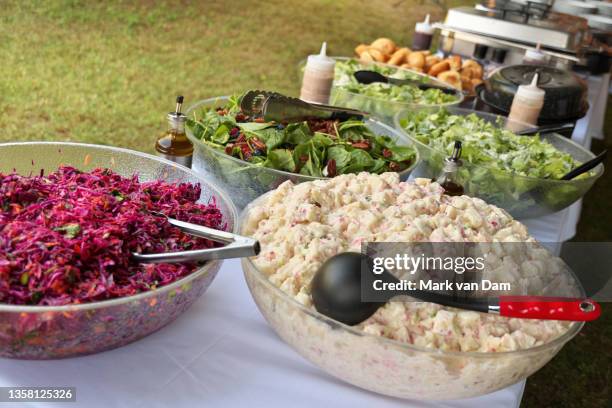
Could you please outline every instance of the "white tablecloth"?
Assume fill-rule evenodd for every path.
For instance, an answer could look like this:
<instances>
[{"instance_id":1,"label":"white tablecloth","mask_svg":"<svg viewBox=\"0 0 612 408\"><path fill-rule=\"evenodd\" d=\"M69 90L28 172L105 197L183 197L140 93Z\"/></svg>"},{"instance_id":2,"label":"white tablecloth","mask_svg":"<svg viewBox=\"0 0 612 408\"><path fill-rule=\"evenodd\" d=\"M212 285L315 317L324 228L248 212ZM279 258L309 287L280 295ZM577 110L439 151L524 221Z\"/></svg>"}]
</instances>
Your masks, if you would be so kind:
<instances>
[{"instance_id":1,"label":"white tablecloth","mask_svg":"<svg viewBox=\"0 0 612 408\"><path fill-rule=\"evenodd\" d=\"M339 407L370 406L385 407L519 407L525 381L500 391L478 398L455 401L425 403L388 398L352 387L326 374L302 358L278 338L259 313L246 287L238 260L226 261L209 291L189 310L175 322L159 332L126 347L96 355L66 360L36 362L0 359L0 386L76 386L78 403L54 404L52 406L123 407L177 407L212 406L235 407L241 406L294 407L332 406ZM578 202L561 212L544 217L525 221L531 234L543 242L562 242L574 236L582 204ZM609 75L589 80L591 111L578 123L572 139L589 148L591 137L600 135L607 98ZM50 405L21 403L19 407Z\"/></svg>"},{"instance_id":2,"label":"white tablecloth","mask_svg":"<svg viewBox=\"0 0 612 408\"><path fill-rule=\"evenodd\" d=\"M586 115L577 122L572 136L572 140L585 148L590 150L592 138L603 138L603 128L605 119L610 79L610 73L598 76L593 76L586 78L588 86L588 99L590 107ZM557 213L535 219L523 220L532 235L541 242L554 243L560 244L574 237L581 213L582 199L571 206ZM558 255L561 245L556 247Z\"/></svg>"},{"instance_id":3,"label":"white tablecloth","mask_svg":"<svg viewBox=\"0 0 612 408\"><path fill-rule=\"evenodd\" d=\"M46 361L25 361L0 359L0 386L76 386L77 403L30 404L20 403L18 407L146 407L184 407L209 406L238 407L242 406L291 407L374 407L518 407L522 396L524 382L486 396L465 400L426 403L389 398L362 390L342 382L326 374L301 357L280 339L267 324L259 312L249 293L238 260L228 260L224 265L207 293L176 321L153 335L125 347L95 355L64 360Z\"/></svg>"}]
</instances>

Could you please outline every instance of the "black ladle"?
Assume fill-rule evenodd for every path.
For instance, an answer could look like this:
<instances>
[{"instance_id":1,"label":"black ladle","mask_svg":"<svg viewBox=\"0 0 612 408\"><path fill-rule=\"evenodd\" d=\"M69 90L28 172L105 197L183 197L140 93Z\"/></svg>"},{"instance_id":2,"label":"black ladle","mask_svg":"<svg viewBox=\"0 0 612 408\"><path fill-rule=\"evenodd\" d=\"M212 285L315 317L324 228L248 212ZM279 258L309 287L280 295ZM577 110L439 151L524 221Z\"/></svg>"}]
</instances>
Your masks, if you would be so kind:
<instances>
[{"instance_id":1,"label":"black ladle","mask_svg":"<svg viewBox=\"0 0 612 408\"><path fill-rule=\"evenodd\" d=\"M607 155L607 150L605 150L594 158L586 162L572 170L562 177L561 180L570 180L592 169L604 161Z\"/></svg>"},{"instance_id":2,"label":"black ladle","mask_svg":"<svg viewBox=\"0 0 612 408\"><path fill-rule=\"evenodd\" d=\"M371 285L376 278L388 283L396 283L400 281L386 270L379 275L367 274L362 278L362 266L364 271L372 271L371 258L355 252L345 252L333 256L323 264L313 279L311 289L313 304L318 312L337 321L349 325L355 325L364 321L374 314L381 306L395 296L404 295L423 301L461 309L494 314L509 317L578 321L594 320L601 314L600 305L588 299L551 298L528 296L502 296L494 298L460 300L452 296L419 290L396 292L384 291L379 293L387 297L384 302L362 302L362 285Z\"/></svg>"},{"instance_id":3,"label":"black ladle","mask_svg":"<svg viewBox=\"0 0 612 408\"><path fill-rule=\"evenodd\" d=\"M378 82L382 83L386 83L394 85L409 85L414 86L422 90L436 89L448 94L456 94L462 92L453 88L433 85L427 84L417 80L407 79L400 79L388 77L377 72L368 70L360 70L353 73L356 80L360 83L365 84L369 84Z\"/></svg>"}]
</instances>

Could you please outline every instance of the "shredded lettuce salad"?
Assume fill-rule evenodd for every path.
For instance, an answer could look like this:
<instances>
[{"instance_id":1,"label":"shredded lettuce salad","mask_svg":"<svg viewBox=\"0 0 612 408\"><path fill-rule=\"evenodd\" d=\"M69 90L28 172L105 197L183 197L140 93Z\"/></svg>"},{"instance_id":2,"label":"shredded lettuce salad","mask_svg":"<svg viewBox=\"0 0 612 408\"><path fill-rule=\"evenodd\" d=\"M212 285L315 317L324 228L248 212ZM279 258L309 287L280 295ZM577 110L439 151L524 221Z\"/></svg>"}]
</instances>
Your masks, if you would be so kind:
<instances>
[{"instance_id":1,"label":"shredded lettuce salad","mask_svg":"<svg viewBox=\"0 0 612 408\"><path fill-rule=\"evenodd\" d=\"M425 111L415 112L401 121L402 127L416 139L436 150L451 154L455 140L461 140L463 144L462 159L472 164L481 165L513 173L522 176L546 179L559 179L564 175L580 164L569 154L558 150L550 143L537 135L533 136L520 136L504 128L499 124L492 123L474 114L465 116L451 114L447 109L441 109L434 113Z\"/></svg>"},{"instance_id":2,"label":"shredded lettuce salad","mask_svg":"<svg viewBox=\"0 0 612 408\"><path fill-rule=\"evenodd\" d=\"M362 84L357 82L353 75L354 72L365 69L375 71L387 76L400 79L410 79L421 80L425 82L429 79L406 70L397 69L373 64L365 66L354 60L347 61L338 61L336 64L334 86L345 91L358 94L377 99L401 103L412 103L422 105L441 105L456 102L458 99L456 95L445 93L437 89L432 89L422 90L417 87L410 85L396 85L381 83Z\"/></svg>"}]
</instances>

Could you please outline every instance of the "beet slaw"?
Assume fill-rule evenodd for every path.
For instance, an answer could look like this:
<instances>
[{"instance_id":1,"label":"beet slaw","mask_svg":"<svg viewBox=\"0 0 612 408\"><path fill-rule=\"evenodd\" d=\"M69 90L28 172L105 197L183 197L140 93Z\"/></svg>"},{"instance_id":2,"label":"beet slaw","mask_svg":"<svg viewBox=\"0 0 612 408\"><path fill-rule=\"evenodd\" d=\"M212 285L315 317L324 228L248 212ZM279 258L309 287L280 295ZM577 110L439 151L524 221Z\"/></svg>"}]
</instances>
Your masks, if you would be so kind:
<instances>
[{"instance_id":1,"label":"beet slaw","mask_svg":"<svg viewBox=\"0 0 612 408\"><path fill-rule=\"evenodd\" d=\"M60 305L85 303L132 295L171 283L193 272L197 264L138 264L130 260L131 252L154 253L206 248L217 245L211 241L187 235L151 212L160 212L171 217L217 229L226 229L222 215L214 202L207 204L198 203L201 191L200 186L187 183L174 184L158 181L140 183L137 176L125 178L107 169L99 169L86 173L71 167L60 167L57 171L47 176L26 177L15 174L0 175L0 303L26 305Z\"/></svg>"}]
</instances>

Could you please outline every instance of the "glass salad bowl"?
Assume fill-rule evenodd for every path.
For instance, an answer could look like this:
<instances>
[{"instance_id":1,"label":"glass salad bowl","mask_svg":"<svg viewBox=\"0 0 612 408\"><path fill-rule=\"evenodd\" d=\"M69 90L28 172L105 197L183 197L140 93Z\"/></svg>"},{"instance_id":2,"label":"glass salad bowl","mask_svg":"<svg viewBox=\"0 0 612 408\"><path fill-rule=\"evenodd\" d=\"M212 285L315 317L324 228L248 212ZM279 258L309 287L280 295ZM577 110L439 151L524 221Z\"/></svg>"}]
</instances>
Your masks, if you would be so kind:
<instances>
[{"instance_id":1,"label":"glass salad bowl","mask_svg":"<svg viewBox=\"0 0 612 408\"><path fill-rule=\"evenodd\" d=\"M458 178L464 187L465 194L478 197L509 212L514 218L523 219L543 216L563 210L584 196L603 173L605 167L601 163L587 174L571 180L550 179L522 176L511 172L481 165L472 164L463 158ZM412 141L419 152L421 162L412 174L417 177L436 178L441 174L446 153L421 142L409 131L402 126L402 122L410 120L412 115L425 111L434 113L439 108L421 108L419 109L399 112L395 119L395 127L400 130ZM555 133L546 133L539 136L558 150L570 154L577 162L585 162L594 158L594 154L566 137ZM506 117L488 113L449 106L447 109L451 114L463 116L473 114L502 128L508 126L519 129L526 128L524 124L510 123Z\"/></svg>"},{"instance_id":2,"label":"glass salad bowl","mask_svg":"<svg viewBox=\"0 0 612 408\"><path fill-rule=\"evenodd\" d=\"M424 106L455 106L463 102L464 98L463 93L429 75L408 69L378 62L363 62L353 58L343 57L333 57L337 62L335 76L330 97L330 104L356 109L367 112L392 126L394 116L399 112L405 109L412 109ZM391 77L403 79L413 79L421 82L446 88L452 90L456 99L451 102L436 104L431 104L424 102L393 101L383 95L379 96L366 95L343 88L343 86L358 83L352 75L354 71L360 69L365 70L372 69ZM300 80L306 63L304 59L299 65Z\"/></svg>"},{"instance_id":3,"label":"glass salad bowl","mask_svg":"<svg viewBox=\"0 0 612 408\"><path fill-rule=\"evenodd\" d=\"M571 324L564 333L547 343L534 347L515 351L495 352L463 352L421 347L364 332L355 327L345 325L323 315L297 301L272 283L250 258L242 258L242 268L250 291L260 311L279 336L303 357L333 376L361 388L392 397L421 400L436 400L465 398L479 396L504 388L524 379L545 365L582 329L584 322ZM261 197L247 207L240 216L239 224L243 234L247 229L248 212L267 198L268 194ZM585 295L580 287L579 292Z\"/></svg>"},{"instance_id":4,"label":"glass salad bowl","mask_svg":"<svg viewBox=\"0 0 612 408\"><path fill-rule=\"evenodd\" d=\"M234 203L239 209L243 208L257 197L277 187L285 181L290 180L295 183L320 179L320 177L298 174L256 165L229 155L223 151L214 148L195 137L189 126L186 126L187 136L194 146L192 169L201 174L216 184L223 185L232 198ZM366 122L368 127L377 135L388 135L396 141L398 145L412 145L411 141L395 129L370 117ZM187 109L186 114L189 118L193 118L194 113L203 108L213 108L225 105L228 101L229 97L217 97L200 101L192 105ZM403 180L407 179L411 172L418 162L418 152L416 150L416 158L410 166L399 173Z\"/></svg>"},{"instance_id":5,"label":"glass salad bowl","mask_svg":"<svg viewBox=\"0 0 612 408\"><path fill-rule=\"evenodd\" d=\"M221 261L211 261L205 263L186 277L154 290L126 297L77 305L51 306L36 306L0 304L0 357L23 359L48 359L63 358L100 352L128 344L152 333L174 320L204 293L215 277L221 265ZM233 231L236 223L237 213L227 194L187 168L154 156L130 150L105 146L71 143L42 142L0 143L0 172L5 173L15 170L22 175L37 174L43 169L47 174L56 170L61 164L73 166L86 172L97 168L108 168L127 178L137 173L141 181L162 180L168 182L182 182L199 183L202 188L200 202L207 203L213 199L222 213L228 229Z\"/></svg>"}]
</instances>

